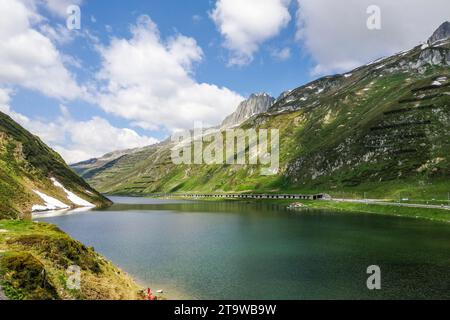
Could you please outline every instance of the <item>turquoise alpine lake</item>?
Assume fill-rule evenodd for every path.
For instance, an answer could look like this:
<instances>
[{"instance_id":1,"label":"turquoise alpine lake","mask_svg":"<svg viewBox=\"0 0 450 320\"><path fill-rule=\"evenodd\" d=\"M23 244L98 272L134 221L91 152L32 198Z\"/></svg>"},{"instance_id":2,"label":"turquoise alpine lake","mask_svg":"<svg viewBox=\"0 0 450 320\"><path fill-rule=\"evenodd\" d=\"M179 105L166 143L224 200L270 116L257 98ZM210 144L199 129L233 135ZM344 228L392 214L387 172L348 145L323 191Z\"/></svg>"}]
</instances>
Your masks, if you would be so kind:
<instances>
[{"instance_id":1,"label":"turquoise alpine lake","mask_svg":"<svg viewBox=\"0 0 450 320\"><path fill-rule=\"evenodd\" d=\"M107 209L80 212L76 210L56 215L48 214L36 215L35 220L55 224L74 238L95 249L131 275L141 284L154 290L164 290L169 298L181 299L450 299L450 224L433 222L425 220L376 215L314 210L287 210L281 205L253 202L209 202L121 197L110 197L115 204ZM381 270L381 290L368 290L368 268L375 265Z\"/></svg>"}]
</instances>

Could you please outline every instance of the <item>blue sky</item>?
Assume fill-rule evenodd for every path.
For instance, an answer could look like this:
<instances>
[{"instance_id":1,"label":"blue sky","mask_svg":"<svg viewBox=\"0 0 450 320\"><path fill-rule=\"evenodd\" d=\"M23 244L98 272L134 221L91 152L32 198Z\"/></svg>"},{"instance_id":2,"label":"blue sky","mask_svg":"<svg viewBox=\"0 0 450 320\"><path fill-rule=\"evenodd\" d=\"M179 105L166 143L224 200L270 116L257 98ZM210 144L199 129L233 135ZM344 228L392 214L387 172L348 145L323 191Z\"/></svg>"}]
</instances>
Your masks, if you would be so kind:
<instances>
[{"instance_id":1,"label":"blue sky","mask_svg":"<svg viewBox=\"0 0 450 320\"><path fill-rule=\"evenodd\" d=\"M59 152L69 162L79 161L115 150L144 146L165 138L174 131L193 127L193 121L202 121L207 125L215 125L235 109L240 101L254 92L266 92L276 97L283 91L297 87L322 75L345 72L379 57L410 48L426 40L435 28L450 16L450 6L446 0L435 0L433 8L422 0L399 0L394 4L390 1L343 0L339 2L328 0L205 0L188 1L176 0L127 1L114 0L4 0L0 5L4 18L0 25L0 108ZM71 31L66 27L67 7L72 4L79 5L81 12L81 29ZM366 23L369 16L367 9L373 3L380 7L381 30L369 30Z\"/></svg>"},{"instance_id":2,"label":"blue sky","mask_svg":"<svg viewBox=\"0 0 450 320\"><path fill-rule=\"evenodd\" d=\"M82 12L89 16L95 16L96 23L88 22L95 35L99 36L103 42L107 42L110 36L103 26L108 25L112 27L113 34L125 37L130 37L129 27L142 14L148 15L157 25L163 38L169 37L179 33L195 39L204 52L205 57L195 70L195 78L200 82L214 83L231 89L245 96L255 92L264 91L276 96L283 91L307 81L311 78L307 70L311 67L305 53L301 53L301 44L295 41L295 21L291 20L287 27L276 37L267 41L263 49L256 54L253 63L243 67L227 68L227 51L222 45L222 38L209 14L214 9L214 2L206 0L192 1L169 0L165 1L143 1L139 0L127 1L114 0L109 2L107 9L101 1L86 3ZM285 61L276 60L271 55L270 49L277 49L285 47L292 48L294 57ZM272 77L268 77L267 74L278 77L279 81L274 82ZM290 7L295 13L295 3L292 2Z\"/></svg>"}]
</instances>

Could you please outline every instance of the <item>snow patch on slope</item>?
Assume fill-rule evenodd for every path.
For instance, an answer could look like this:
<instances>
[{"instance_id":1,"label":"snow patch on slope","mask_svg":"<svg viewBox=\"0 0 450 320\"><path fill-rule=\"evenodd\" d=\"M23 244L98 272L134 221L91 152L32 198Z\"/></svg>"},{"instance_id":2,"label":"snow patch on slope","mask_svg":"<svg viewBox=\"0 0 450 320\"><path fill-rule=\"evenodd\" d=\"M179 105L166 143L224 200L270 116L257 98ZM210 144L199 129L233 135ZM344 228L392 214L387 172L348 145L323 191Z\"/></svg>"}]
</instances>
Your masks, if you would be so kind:
<instances>
[{"instance_id":1,"label":"snow patch on slope","mask_svg":"<svg viewBox=\"0 0 450 320\"><path fill-rule=\"evenodd\" d=\"M46 204L42 205L33 205L32 210L33 212L40 211L56 210L61 209L69 209L70 207L62 202L56 199L36 190L32 191L37 194L44 202Z\"/></svg>"},{"instance_id":2,"label":"snow patch on slope","mask_svg":"<svg viewBox=\"0 0 450 320\"><path fill-rule=\"evenodd\" d=\"M85 207L95 207L95 205L81 198L73 193L69 191L60 183L54 178L51 178L52 181L55 186L61 188L67 194L67 198L74 204L78 206Z\"/></svg>"}]
</instances>

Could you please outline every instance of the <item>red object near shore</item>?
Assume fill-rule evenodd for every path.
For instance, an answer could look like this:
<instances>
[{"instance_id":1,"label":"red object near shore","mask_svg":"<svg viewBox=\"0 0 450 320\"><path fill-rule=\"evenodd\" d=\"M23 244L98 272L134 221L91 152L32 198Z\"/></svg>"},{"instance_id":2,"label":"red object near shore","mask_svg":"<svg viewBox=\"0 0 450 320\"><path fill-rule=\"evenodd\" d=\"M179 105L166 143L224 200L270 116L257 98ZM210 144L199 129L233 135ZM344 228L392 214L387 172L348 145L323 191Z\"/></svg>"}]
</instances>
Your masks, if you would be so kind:
<instances>
[{"instance_id":1,"label":"red object near shore","mask_svg":"<svg viewBox=\"0 0 450 320\"><path fill-rule=\"evenodd\" d=\"M147 290L147 299L153 301L157 300L157 297L155 296L151 293L151 289L149 287Z\"/></svg>"}]
</instances>

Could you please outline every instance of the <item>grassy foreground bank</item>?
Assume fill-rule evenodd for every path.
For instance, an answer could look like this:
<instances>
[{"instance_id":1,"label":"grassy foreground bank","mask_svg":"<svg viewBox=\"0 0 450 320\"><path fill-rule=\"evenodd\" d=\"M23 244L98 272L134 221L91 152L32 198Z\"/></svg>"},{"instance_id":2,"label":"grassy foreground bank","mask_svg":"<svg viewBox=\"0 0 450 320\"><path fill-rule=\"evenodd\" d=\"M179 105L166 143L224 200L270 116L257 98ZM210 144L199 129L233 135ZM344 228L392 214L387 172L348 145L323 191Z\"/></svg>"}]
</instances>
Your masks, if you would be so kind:
<instances>
[{"instance_id":1,"label":"grassy foreground bank","mask_svg":"<svg viewBox=\"0 0 450 320\"><path fill-rule=\"evenodd\" d=\"M140 288L132 278L90 248L71 238L55 226L49 224L26 221L0 220L0 285L9 299L25 300L62 299L113 300L135 300L144 298ZM81 269L80 289L71 289L68 281L71 274L67 271L69 267L75 265Z\"/></svg>"}]
</instances>

